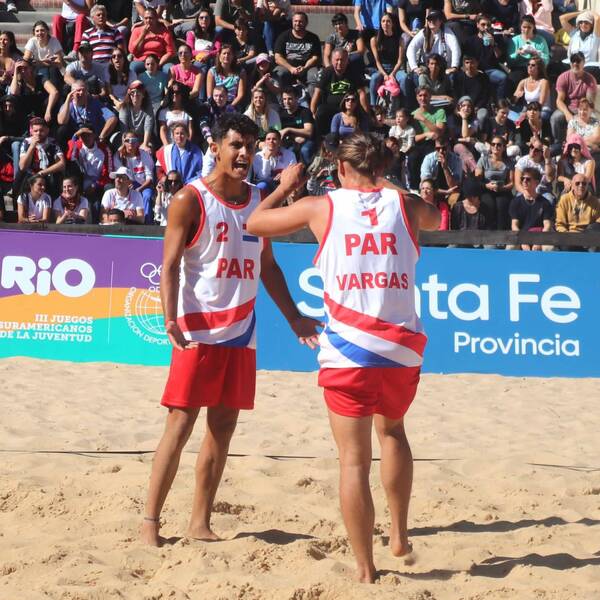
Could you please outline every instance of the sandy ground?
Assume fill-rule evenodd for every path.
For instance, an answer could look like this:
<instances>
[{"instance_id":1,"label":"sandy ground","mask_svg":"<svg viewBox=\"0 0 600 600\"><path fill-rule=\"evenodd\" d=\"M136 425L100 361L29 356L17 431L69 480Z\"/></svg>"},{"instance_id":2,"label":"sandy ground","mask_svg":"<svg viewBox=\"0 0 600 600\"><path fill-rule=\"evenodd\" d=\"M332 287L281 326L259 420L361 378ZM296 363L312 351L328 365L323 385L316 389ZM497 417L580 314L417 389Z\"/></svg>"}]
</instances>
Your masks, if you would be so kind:
<instances>
[{"instance_id":1,"label":"sandy ground","mask_svg":"<svg viewBox=\"0 0 600 600\"><path fill-rule=\"evenodd\" d=\"M0 386L4 390L0 437L0 596L1 600L80 599L221 599L268 600L393 599L421 600L462 599L595 599L600 597L600 397L598 380L526 379L468 375L425 376L406 423L416 461L410 524L417 560L410 566L392 557L387 546L388 521L376 464L372 476L377 514L375 550L380 579L372 587L353 583L353 561L341 522L337 500L337 462L315 374L259 372L257 410L242 415L217 501L214 527L226 540L210 544L184 539L192 494L193 466L203 427L198 426L188 446L162 518L169 544L159 549L144 547L136 540L153 451L166 415L158 403L167 369L96 364L82 365L19 358L0 361Z\"/></svg>"}]
</instances>

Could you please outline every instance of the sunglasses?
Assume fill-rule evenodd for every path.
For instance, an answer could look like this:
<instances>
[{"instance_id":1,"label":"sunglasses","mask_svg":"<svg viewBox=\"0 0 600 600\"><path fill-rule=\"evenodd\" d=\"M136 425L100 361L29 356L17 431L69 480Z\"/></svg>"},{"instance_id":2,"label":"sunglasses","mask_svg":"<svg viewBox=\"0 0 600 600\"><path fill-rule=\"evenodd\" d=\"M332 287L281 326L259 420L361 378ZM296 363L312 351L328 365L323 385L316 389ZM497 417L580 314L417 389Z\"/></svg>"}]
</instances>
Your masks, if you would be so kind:
<instances>
[{"instance_id":1,"label":"sunglasses","mask_svg":"<svg viewBox=\"0 0 600 600\"><path fill-rule=\"evenodd\" d=\"M533 146L529 146L531 147L529 148L535 152L542 152L542 148L537 147Z\"/></svg>"},{"instance_id":2,"label":"sunglasses","mask_svg":"<svg viewBox=\"0 0 600 600\"><path fill-rule=\"evenodd\" d=\"M491 145L491 147L502 147L503 145L503 143L499 142L493 142L489 145Z\"/></svg>"},{"instance_id":3,"label":"sunglasses","mask_svg":"<svg viewBox=\"0 0 600 600\"><path fill-rule=\"evenodd\" d=\"M118 58L124 58L124 55L122 54L115 54L111 55L111 58L115 59Z\"/></svg>"},{"instance_id":4,"label":"sunglasses","mask_svg":"<svg viewBox=\"0 0 600 600\"><path fill-rule=\"evenodd\" d=\"M356 102L356 98L352 97L350 97L345 99L346 102Z\"/></svg>"},{"instance_id":5,"label":"sunglasses","mask_svg":"<svg viewBox=\"0 0 600 600\"><path fill-rule=\"evenodd\" d=\"M581 150L581 146L578 144L571 144L570 147L571 150Z\"/></svg>"},{"instance_id":6,"label":"sunglasses","mask_svg":"<svg viewBox=\"0 0 600 600\"><path fill-rule=\"evenodd\" d=\"M167 183L172 184L176 184L181 183L181 180L179 179L166 179Z\"/></svg>"},{"instance_id":7,"label":"sunglasses","mask_svg":"<svg viewBox=\"0 0 600 600\"><path fill-rule=\"evenodd\" d=\"M447 150L447 148L445 147L435 147L435 150L441 152L446 152Z\"/></svg>"},{"instance_id":8,"label":"sunglasses","mask_svg":"<svg viewBox=\"0 0 600 600\"><path fill-rule=\"evenodd\" d=\"M129 138L124 140L125 143L138 143L139 141L139 139L137 138Z\"/></svg>"},{"instance_id":9,"label":"sunglasses","mask_svg":"<svg viewBox=\"0 0 600 600\"><path fill-rule=\"evenodd\" d=\"M526 182L533 181L533 178L528 176L525 176L521 178L522 183L523 182Z\"/></svg>"},{"instance_id":10,"label":"sunglasses","mask_svg":"<svg viewBox=\"0 0 600 600\"><path fill-rule=\"evenodd\" d=\"M583 181L579 181L577 182L573 182L573 184L574 186L583 187L587 186L587 182Z\"/></svg>"}]
</instances>

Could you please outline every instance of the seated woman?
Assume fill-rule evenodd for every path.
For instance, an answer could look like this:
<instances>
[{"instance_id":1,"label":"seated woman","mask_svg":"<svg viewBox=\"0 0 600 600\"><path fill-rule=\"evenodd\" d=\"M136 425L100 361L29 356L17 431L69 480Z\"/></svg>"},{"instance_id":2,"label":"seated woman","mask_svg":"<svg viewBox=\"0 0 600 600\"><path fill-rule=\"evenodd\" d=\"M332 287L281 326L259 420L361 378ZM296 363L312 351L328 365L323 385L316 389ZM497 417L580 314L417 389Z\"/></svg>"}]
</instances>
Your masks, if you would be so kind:
<instances>
[{"instance_id":1,"label":"seated woman","mask_svg":"<svg viewBox=\"0 0 600 600\"><path fill-rule=\"evenodd\" d=\"M234 24L234 29L235 37L232 43L234 48L238 65L243 66L253 60L257 54L257 45L251 36L248 23L245 19L237 18Z\"/></svg>"},{"instance_id":2,"label":"seated woman","mask_svg":"<svg viewBox=\"0 0 600 600\"><path fill-rule=\"evenodd\" d=\"M595 181L594 176L596 163L586 145L584 139L579 135L573 134L566 140L563 153L557 165L557 176L558 198L563 193L571 191L572 183L572 179L575 174L583 174L589 183L590 181L595 191Z\"/></svg>"},{"instance_id":3,"label":"seated woman","mask_svg":"<svg viewBox=\"0 0 600 600\"><path fill-rule=\"evenodd\" d=\"M215 23L214 16L210 8L203 8L198 14L193 29L186 34L186 43L192 50L195 64L205 75L208 70L210 61L215 57L221 45L220 37L215 33Z\"/></svg>"},{"instance_id":4,"label":"seated woman","mask_svg":"<svg viewBox=\"0 0 600 600\"><path fill-rule=\"evenodd\" d=\"M33 65L37 70L37 74L43 81L50 80L56 88L62 87L62 80L61 69L64 68L64 54L63 49L59 41L54 37L50 36L50 30L48 25L43 21L39 20L34 23L33 30L33 37L29 39L25 46L24 59L28 61L33 61Z\"/></svg>"},{"instance_id":5,"label":"seated woman","mask_svg":"<svg viewBox=\"0 0 600 600\"><path fill-rule=\"evenodd\" d=\"M139 75L139 79L143 84L147 92L153 110L156 115L164 99L170 80L169 75L158 69L159 59L156 55L151 54L146 57L144 62L145 66L145 70Z\"/></svg>"},{"instance_id":6,"label":"seated woman","mask_svg":"<svg viewBox=\"0 0 600 600\"><path fill-rule=\"evenodd\" d=\"M552 13L554 9L553 4L553 0L521 0L521 4L520 8L521 14L528 15L533 17L538 34L544 38L549 48L554 44L554 33L555 31L552 19Z\"/></svg>"},{"instance_id":7,"label":"seated woman","mask_svg":"<svg viewBox=\"0 0 600 600\"><path fill-rule=\"evenodd\" d=\"M450 107L454 101L452 82L446 74L446 64L442 56L436 53L434 53L428 56L425 70L418 75L418 83L419 87L428 87L431 92L431 104L435 107Z\"/></svg>"},{"instance_id":8,"label":"seated woman","mask_svg":"<svg viewBox=\"0 0 600 600\"><path fill-rule=\"evenodd\" d=\"M588 149L592 152L600 152L600 122L593 111L594 107L586 97L579 101L577 112L568 123L567 135L567 139L576 134L582 137Z\"/></svg>"},{"instance_id":9,"label":"seated woman","mask_svg":"<svg viewBox=\"0 0 600 600\"><path fill-rule=\"evenodd\" d=\"M476 166L476 157L479 153L477 152L475 147L481 136L482 130L480 123L476 117L472 100L469 96L463 96L458 101L456 109L448 118L447 126L449 138L454 145L452 150L460 156L463 166L464 173L469 173L474 171Z\"/></svg>"},{"instance_id":10,"label":"seated woman","mask_svg":"<svg viewBox=\"0 0 600 600\"><path fill-rule=\"evenodd\" d=\"M437 207L441 214L441 220L438 230L448 230L450 227L450 208L443 195L440 195L436 189L434 179L426 178L421 181L419 188L419 194L424 201Z\"/></svg>"},{"instance_id":11,"label":"seated woman","mask_svg":"<svg viewBox=\"0 0 600 600\"><path fill-rule=\"evenodd\" d=\"M542 59L538 56L530 59L527 63L527 77L521 80L517 85L514 95L514 101L524 111L526 106L530 103L537 102L542 106L542 119L548 122L553 111L551 107L551 90L550 83L547 77L545 65Z\"/></svg>"},{"instance_id":12,"label":"seated woman","mask_svg":"<svg viewBox=\"0 0 600 600\"><path fill-rule=\"evenodd\" d=\"M143 85L139 80L135 80L129 86L121 107L119 113L120 130L122 135L129 131L133 131L141 142L140 148L148 152L152 153L153 136L154 130L154 114L146 91Z\"/></svg>"},{"instance_id":13,"label":"seated woman","mask_svg":"<svg viewBox=\"0 0 600 600\"><path fill-rule=\"evenodd\" d=\"M510 229L510 222L508 212L509 206L512 199L512 190L514 183L514 163L506 157L506 142L502 136L494 136L490 142L490 153L481 155L474 174L482 183L484 188L481 194L481 203L486 206L489 219L488 225L490 229L506 230Z\"/></svg>"},{"instance_id":14,"label":"seated woman","mask_svg":"<svg viewBox=\"0 0 600 600\"><path fill-rule=\"evenodd\" d=\"M244 114L257 124L259 128L259 140L264 140L268 131L273 129L277 130L281 129L281 122L279 113L268 105L265 90L261 88L253 89L251 102Z\"/></svg>"},{"instance_id":15,"label":"seated woman","mask_svg":"<svg viewBox=\"0 0 600 600\"><path fill-rule=\"evenodd\" d=\"M171 129L171 135L173 143L165 145L157 151L158 172L157 173L158 179L162 179L164 175L173 170L179 174L184 184L186 184L198 177L202 170L202 152L199 147L189 141L189 132L187 126L183 123L175 123Z\"/></svg>"},{"instance_id":16,"label":"seated woman","mask_svg":"<svg viewBox=\"0 0 600 600\"><path fill-rule=\"evenodd\" d=\"M520 149L516 142L516 127L513 121L508 118L511 107L510 103L505 98L497 101L494 117L487 120L484 126L484 142L475 145L479 152L483 153L491 151L490 141L496 136L503 137L508 157L513 157L520 154Z\"/></svg>"},{"instance_id":17,"label":"seated woman","mask_svg":"<svg viewBox=\"0 0 600 600\"><path fill-rule=\"evenodd\" d=\"M188 98L193 101L199 97L200 91L204 84L204 73L194 65L192 59L192 51L190 47L186 45L180 45L177 52L179 63L173 66L170 71L171 79L171 84L177 82L189 88Z\"/></svg>"},{"instance_id":18,"label":"seated woman","mask_svg":"<svg viewBox=\"0 0 600 600\"><path fill-rule=\"evenodd\" d=\"M487 206L481 202L481 185L477 180L471 179L467 179L463 185L462 193L463 199L454 204L451 211L450 222L450 226L451 230L459 231L472 230L489 230L491 221L490 215Z\"/></svg>"},{"instance_id":19,"label":"seated woman","mask_svg":"<svg viewBox=\"0 0 600 600\"><path fill-rule=\"evenodd\" d=\"M273 75L273 65L271 59L267 53L261 53L256 57L254 69L251 70L247 80L247 87L252 91L257 88L261 88L265 90L269 104L278 105L278 98L281 92L281 88L278 81Z\"/></svg>"},{"instance_id":20,"label":"seated woman","mask_svg":"<svg viewBox=\"0 0 600 600\"><path fill-rule=\"evenodd\" d=\"M193 138L194 131L192 117L188 107L188 95L189 91L187 87L177 82L168 88L164 103L165 107L161 109L158 113L159 134L162 145L166 145L172 142L171 135L171 127L176 123L183 123L188 127L189 139Z\"/></svg>"},{"instance_id":21,"label":"seated woman","mask_svg":"<svg viewBox=\"0 0 600 600\"><path fill-rule=\"evenodd\" d=\"M45 223L49 222L51 214L52 201L50 197L46 192L46 178L42 175L34 175L27 181L25 189L17 199L18 222L21 223Z\"/></svg>"},{"instance_id":22,"label":"seated woman","mask_svg":"<svg viewBox=\"0 0 600 600\"><path fill-rule=\"evenodd\" d=\"M14 74L16 62L22 60L22 54L16 52L16 44L13 32L4 30L6 31L0 31L0 93L3 95L7 93Z\"/></svg>"},{"instance_id":23,"label":"seated woman","mask_svg":"<svg viewBox=\"0 0 600 600\"><path fill-rule=\"evenodd\" d=\"M538 34L536 28L534 18L528 14L521 18L520 34L514 36L509 40L507 48L507 62L510 69L508 76L508 80L512 85L512 90L515 90L520 80L524 79L527 75L527 65L529 60L533 58L540 58L547 67L550 59L549 49L545 38Z\"/></svg>"},{"instance_id":24,"label":"seated woman","mask_svg":"<svg viewBox=\"0 0 600 600\"><path fill-rule=\"evenodd\" d=\"M59 92L55 85L48 79L44 80L36 76L36 72L32 61L27 61L23 60L16 63L12 80L9 87L9 93L14 96L19 97L19 102L25 114L32 113L43 117L48 124L52 121L54 108L58 102L59 98Z\"/></svg>"},{"instance_id":25,"label":"seated woman","mask_svg":"<svg viewBox=\"0 0 600 600\"><path fill-rule=\"evenodd\" d=\"M115 109L119 111L127 93L129 85L135 80L135 75L129 70L129 62L125 53L121 48L117 46L112 51L110 62L108 66L108 76L107 89L108 95Z\"/></svg>"},{"instance_id":26,"label":"seated woman","mask_svg":"<svg viewBox=\"0 0 600 600\"><path fill-rule=\"evenodd\" d=\"M542 140L551 138L551 131L549 121L543 121L541 117L541 106L539 102L532 102L526 105L525 118L517 122L517 138L518 144L521 150L521 155L528 154L530 145L532 138Z\"/></svg>"},{"instance_id":27,"label":"seated woman","mask_svg":"<svg viewBox=\"0 0 600 600\"><path fill-rule=\"evenodd\" d=\"M367 116L361 109L356 92L347 92L343 97L340 103L340 112L335 114L331 123L330 132L336 134L341 138L350 134L356 131L369 131L369 120Z\"/></svg>"},{"instance_id":28,"label":"seated woman","mask_svg":"<svg viewBox=\"0 0 600 600\"><path fill-rule=\"evenodd\" d=\"M89 221L90 214L88 200L81 195L78 182L76 177L68 176L63 179L62 186L62 194L53 202L53 220L58 224L84 224Z\"/></svg>"},{"instance_id":29,"label":"seated woman","mask_svg":"<svg viewBox=\"0 0 600 600\"><path fill-rule=\"evenodd\" d=\"M567 58L563 60L563 64L570 65L570 56L577 52L583 53L585 60L585 69L591 72L598 82L600 74L600 64L599 60L600 46L600 16L589 11L580 12L576 11L562 14L559 18L562 28L566 31L569 36L569 45L567 51ZM576 17L575 26L572 25L571 20Z\"/></svg>"},{"instance_id":30,"label":"seated woman","mask_svg":"<svg viewBox=\"0 0 600 600\"><path fill-rule=\"evenodd\" d=\"M216 85L223 85L227 91L228 104L240 108L245 95L246 85L246 73L238 67L233 47L229 44L224 44L220 48L215 60L215 65L208 70L206 90L208 97L212 96L212 91Z\"/></svg>"},{"instance_id":31,"label":"seated woman","mask_svg":"<svg viewBox=\"0 0 600 600\"><path fill-rule=\"evenodd\" d=\"M253 180L259 188L271 192L278 184L281 172L287 167L297 162L295 155L291 150L281 147L281 136L278 130L269 130L266 135L263 147L254 157L252 166Z\"/></svg>"}]
</instances>

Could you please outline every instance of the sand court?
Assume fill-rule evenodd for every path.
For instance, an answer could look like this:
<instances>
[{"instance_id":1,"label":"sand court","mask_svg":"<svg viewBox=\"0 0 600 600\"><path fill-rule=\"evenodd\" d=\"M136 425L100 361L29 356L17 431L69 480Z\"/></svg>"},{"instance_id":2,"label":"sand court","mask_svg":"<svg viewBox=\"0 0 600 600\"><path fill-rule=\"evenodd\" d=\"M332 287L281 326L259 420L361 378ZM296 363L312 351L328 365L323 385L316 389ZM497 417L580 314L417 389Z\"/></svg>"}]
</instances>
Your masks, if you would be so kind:
<instances>
[{"instance_id":1,"label":"sand court","mask_svg":"<svg viewBox=\"0 0 600 600\"><path fill-rule=\"evenodd\" d=\"M107 364L79 364L15 358L0 361L4 408L0 428L0 599L9 600L185 599L314 600L379 598L419 600L536 598L558 600L595 598L600 590L600 485L598 380L512 378L487 375L425 375L407 419L407 431L416 461L409 523L417 561L409 566L390 555L387 534L388 521L376 461L371 474L376 508L375 558L380 577L372 587L352 582L354 566L337 501L338 466L316 374L259 371L256 411L242 413L215 507L214 529L226 539L216 544L184 539L192 496L194 459L203 430L200 422L189 443L161 518L168 543L160 549L142 546L137 539L154 448L163 429L165 410L158 405L168 369Z\"/></svg>"}]
</instances>

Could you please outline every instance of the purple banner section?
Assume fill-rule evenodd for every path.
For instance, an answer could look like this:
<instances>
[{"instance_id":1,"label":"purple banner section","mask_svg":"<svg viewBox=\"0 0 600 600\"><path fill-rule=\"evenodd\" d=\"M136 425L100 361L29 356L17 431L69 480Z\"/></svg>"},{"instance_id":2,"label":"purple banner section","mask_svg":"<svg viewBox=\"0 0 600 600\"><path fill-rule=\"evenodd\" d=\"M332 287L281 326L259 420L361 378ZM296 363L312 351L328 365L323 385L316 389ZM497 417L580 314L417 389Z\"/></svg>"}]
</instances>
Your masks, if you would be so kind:
<instances>
[{"instance_id":1,"label":"purple banner section","mask_svg":"<svg viewBox=\"0 0 600 600\"><path fill-rule=\"evenodd\" d=\"M73 259L87 263L93 270L95 278L94 288L122 288L129 287L146 288L158 285L162 258L163 239L111 237L99 235L75 235L51 232L4 231L0 235L0 256L3 272L0 298L21 293L17 286L8 285L14 278L19 270L25 269L34 286L39 274L45 271L52 273L60 264ZM66 277L67 282L76 285L81 276L74 269L67 272ZM4 272L12 268L13 274Z\"/></svg>"}]
</instances>

